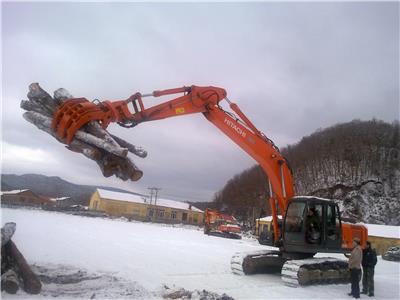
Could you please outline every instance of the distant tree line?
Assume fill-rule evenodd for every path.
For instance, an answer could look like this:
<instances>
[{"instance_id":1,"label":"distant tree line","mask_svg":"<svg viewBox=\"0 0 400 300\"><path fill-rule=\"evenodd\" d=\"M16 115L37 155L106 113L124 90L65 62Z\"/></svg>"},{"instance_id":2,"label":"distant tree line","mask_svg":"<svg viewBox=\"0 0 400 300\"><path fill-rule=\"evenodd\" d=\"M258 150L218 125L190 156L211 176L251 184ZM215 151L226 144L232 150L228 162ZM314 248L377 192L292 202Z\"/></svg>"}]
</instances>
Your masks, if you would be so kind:
<instances>
[{"instance_id":1,"label":"distant tree line","mask_svg":"<svg viewBox=\"0 0 400 300\"><path fill-rule=\"evenodd\" d=\"M285 148L282 152L289 161L294 171L296 185L298 193L303 194L310 193L322 187L326 188L339 183L355 185L371 179L382 181L386 181L391 189L395 189L396 179L396 171L399 172L400 158L399 123L395 122L391 124L376 120L366 121L355 120L349 123L339 124L323 130L319 130L309 136L303 138L299 143Z\"/></svg>"},{"instance_id":2,"label":"distant tree line","mask_svg":"<svg viewBox=\"0 0 400 300\"><path fill-rule=\"evenodd\" d=\"M285 147L281 152L288 160L293 170L297 194L302 195L309 195L322 188L328 188L340 184L347 186L359 185L370 180L374 180L385 183L388 188L390 196L399 198L400 154L399 125L397 121L391 124L373 119L375 120L368 121L355 120L344 124L338 124L328 128L318 130L314 133L301 139L298 143ZM242 221L250 221L257 217L270 214L270 209L266 200L269 194L266 175L259 166L255 165L230 179L220 191L215 194L212 205L217 208L233 214Z\"/></svg>"},{"instance_id":3,"label":"distant tree line","mask_svg":"<svg viewBox=\"0 0 400 300\"><path fill-rule=\"evenodd\" d=\"M213 200L214 206L220 210L233 214L237 218L244 224L251 226L255 218L270 214L270 208L265 201L269 194L268 182L265 172L257 165L256 165L236 175L226 183L223 189L216 193Z\"/></svg>"}]
</instances>

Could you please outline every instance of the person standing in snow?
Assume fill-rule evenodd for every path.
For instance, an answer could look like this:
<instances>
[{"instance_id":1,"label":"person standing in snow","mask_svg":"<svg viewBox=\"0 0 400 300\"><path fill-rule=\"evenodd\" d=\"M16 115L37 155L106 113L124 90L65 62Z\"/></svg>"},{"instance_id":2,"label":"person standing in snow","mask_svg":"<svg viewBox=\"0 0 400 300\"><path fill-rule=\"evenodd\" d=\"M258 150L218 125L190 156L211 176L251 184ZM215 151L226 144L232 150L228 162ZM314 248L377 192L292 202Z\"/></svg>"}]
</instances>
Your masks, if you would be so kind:
<instances>
[{"instance_id":1,"label":"person standing in snow","mask_svg":"<svg viewBox=\"0 0 400 300\"><path fill-rule=\"evenodd\" d=\"M363 277L362 284L363 288L362 290L362 294L365 294L370 293L367 295L371 297L374 296L374 269L377 262L377 257L376 252L375 250L371 248L371 244L368 240L367 243L366 249L363 250L362 266L363 270Z\"/></svg>"},{"instance_id":2,"label":"person standing in snow","mask_svg":"<svg viewBox=\"0 0 400 300\"><path fill-rule=\"evenodd\" d=\"M350 255L345 254L349 259L348 265L349 265L350 272L351 286L351 292L347 294L354 297L355 298L360 298L360 291L359 284L361 272L361 265L363 256L363 252L361 247L360 244L360 239L354 237L353 242L353 249Z\"/></svg>"}]
</instances>

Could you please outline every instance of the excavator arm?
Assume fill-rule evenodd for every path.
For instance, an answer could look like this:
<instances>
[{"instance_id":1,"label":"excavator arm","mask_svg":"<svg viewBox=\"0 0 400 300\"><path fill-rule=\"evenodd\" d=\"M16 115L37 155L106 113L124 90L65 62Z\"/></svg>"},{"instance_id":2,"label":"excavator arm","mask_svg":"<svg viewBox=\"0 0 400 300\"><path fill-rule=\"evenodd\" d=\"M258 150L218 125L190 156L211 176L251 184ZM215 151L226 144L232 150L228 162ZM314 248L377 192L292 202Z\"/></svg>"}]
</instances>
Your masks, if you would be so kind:
<instances>
[{"instance_id":1,"label":"excavator arm","mask_svg":"<svg viewBox=\"0 0 400 300\"><path fill-rule=\"evenodd\" d=\"M67 143L71 142L77 130L92 120L99 121L105 129L113 121L125 127L133 127L142 122L153 121L171 117L197 113L202 113L208 121L212 123L254 159L258 162L268 177L270 190L269 202L272 211L275 242L279 239L280 235L277 216L279 207L280 213L285 214L288 201L294 196L294 184L290 167L273 142L257 129L236 104L229 101L224 89L210 86L206 87L192 86L152 92L148 94L137 93L125 100L111 101L105 101L95 104L84 98L68 99L57 111L53 119L52 127L61 139L65 138ZM158 97L173 94L184 94L176 98L148 108L144 106L143 98L151 96ZM224 99L228 101L230 107L233 112L224 111L218 103Z\"/></svg>"}]
</instances>

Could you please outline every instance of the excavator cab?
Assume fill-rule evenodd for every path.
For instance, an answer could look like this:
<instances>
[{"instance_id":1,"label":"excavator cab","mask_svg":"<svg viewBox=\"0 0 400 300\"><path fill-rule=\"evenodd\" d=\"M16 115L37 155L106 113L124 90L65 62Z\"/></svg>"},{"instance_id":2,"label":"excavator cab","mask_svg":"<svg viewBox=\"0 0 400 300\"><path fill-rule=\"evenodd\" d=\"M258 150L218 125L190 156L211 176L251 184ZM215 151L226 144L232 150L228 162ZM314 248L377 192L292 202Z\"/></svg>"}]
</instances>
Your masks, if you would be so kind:
<instances>
[{"instance_id":1,"label":"excavator cab","mask_svg":"<svg viewBox=\"0 0 400 300\"><path fill-rule=\"evenodd\" d=\"M313 254L319 252L342 252L341 248L342 240L341 219L338 205L333 201L325 199L313 197L294 197L288 204L282 230L283 236L283 245L285 252L304 253L308 253Z\"/></svg>"}]
</instances>

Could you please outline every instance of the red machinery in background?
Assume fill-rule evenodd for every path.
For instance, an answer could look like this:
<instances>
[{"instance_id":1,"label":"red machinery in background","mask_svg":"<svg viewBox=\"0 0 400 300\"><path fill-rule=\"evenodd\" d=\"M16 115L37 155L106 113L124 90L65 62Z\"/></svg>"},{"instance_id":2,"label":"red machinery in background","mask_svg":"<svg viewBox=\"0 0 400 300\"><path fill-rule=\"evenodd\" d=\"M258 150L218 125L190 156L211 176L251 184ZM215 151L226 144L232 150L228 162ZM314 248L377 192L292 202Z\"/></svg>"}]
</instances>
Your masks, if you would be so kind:
<instances>
[{"instance_id":1,"label":"red machinery in background","mask_svg":"<svg viewBox=\"0 0 400 300\"><path fill-rule=\"evenodd\" d=\"M218 236L228 238L237 239L241 239L241 229L236 219L231 215L225 214L220 212L216 210L212 210L207 208L204 213L204 233L208 235Z\"/></svg>"}]
</instances>

